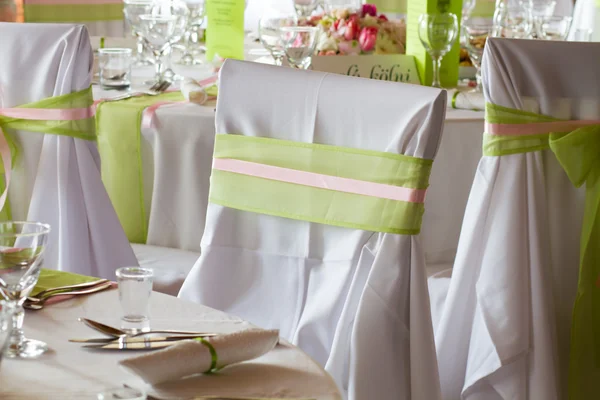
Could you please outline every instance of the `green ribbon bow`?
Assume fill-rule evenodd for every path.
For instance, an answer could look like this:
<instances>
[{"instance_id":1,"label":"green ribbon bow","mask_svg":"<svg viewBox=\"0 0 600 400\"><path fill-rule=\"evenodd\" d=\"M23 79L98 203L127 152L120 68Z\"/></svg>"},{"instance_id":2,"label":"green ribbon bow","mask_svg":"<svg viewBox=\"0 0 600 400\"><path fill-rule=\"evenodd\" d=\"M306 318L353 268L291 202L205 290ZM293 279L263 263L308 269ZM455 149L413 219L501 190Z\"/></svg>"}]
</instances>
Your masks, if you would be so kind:
<instances>
[{"instance_id":1,"label":"green ribbon bow","mask_svg":"<svg viewBox=\"0 0 600 400\"><path fill-rule=\"evenodd\" d=\"M484 134L483 151L485 156L498 156L551 149L572 183L577 187L586 185L586 196L580 248L580 264L578 290L573 312L569 372L569 400L588 400L599 397L597 383L600 378L600 148L600 125L590 125L567 132L556 132L532 135L496 135ZM521 124L562 121L546 116L507 108L492 104L486 104L486 119L487 123L508 124Z\"/></svg>"}]
</instances>

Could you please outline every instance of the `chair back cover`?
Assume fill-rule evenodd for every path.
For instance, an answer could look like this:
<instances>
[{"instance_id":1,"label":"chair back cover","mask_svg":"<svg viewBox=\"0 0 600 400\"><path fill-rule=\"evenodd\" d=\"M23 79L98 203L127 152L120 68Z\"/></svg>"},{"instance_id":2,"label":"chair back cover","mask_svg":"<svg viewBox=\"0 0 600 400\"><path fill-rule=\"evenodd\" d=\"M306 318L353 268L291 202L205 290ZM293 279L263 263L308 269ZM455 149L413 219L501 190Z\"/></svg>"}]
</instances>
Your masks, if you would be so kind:
<instances>
[{"instance_id":1,"label":"chair back cover","mask_svg":"<svg viewBox=\"0 0 600 400\"><path fill-rule=\"evenodd\" d=\"M577 0L572 13L573 18L569 34L568 39L572 41L580 41L584 39L577 37L577 31L589 31L591 34L591 41L600 42L600 4L595 0Z\"/></svg>"},{"instance_id":2,"label":"chair back cover","mask_svg":"<svg viewBox=\"0 0 600 400\"><path fill-rule=\"evenodd\" d=\"M101 180L96 142L62 136L5 129L5 133L15 139L18 149L9 190L9 197L13 220L30 220L51 224L49 244L45 253L45 267L88 275L114 279L114 270L122 266L137 265L137 261L115 213ZM0 52L6 56L0 69L1 107L15 107L51 97L87 89L91 82L92 54L87 31L84 26L78 25L0 23Z\"/></svg>"},{"instance_id":3,"label":"chair back cover","mask_svg":"<svg viewBox=\"0 0 600 400\"><path fill-rule=\"evenodd\" d=\"M202 254L183 286L180 296L242 317L263 328L279 328L282 337L299 346L325 367L349 399L437 399L439 395L428 295L423 256L418 236L380 233L339 227L236 210L209 203L206 226L201 245ZM443 91L425 87L377 81L228 60L222 68L216 119L216 132L339 146L433 159L438 147L445 114L446 97Z\"/></svg>"},{"instance_id":4,"label":"chair back cover","mask_svg":"<svg viewBox=\"0 0 600 400\"><path fill-rule=\"evenodd\" d=\"M482 156L469 198L449 289L440 323L435 332L443 397L447 399L565 399L572 314L578 284L584 189L575 189L551 149L506 155ZM495 105L567 120L600 120L600 88L597 84L597 70L593 68L600 56L600 46L593 43L499 39L493 38L486 43L482 69L485 100Z\"/></svg>"},{"instance_id":5,"label":"chair back cover","mask_svg":"<svg viewBox=\"0 0 600 400\"><path fill-rule=\"evenodd\" d=\"M25 22L44 23L76 23L85 24L88 29L90 36L101 36L122 37L125 33L125 24L123 12L123 0L23 0L23 13Z\"/></svg>"}]
</instances>

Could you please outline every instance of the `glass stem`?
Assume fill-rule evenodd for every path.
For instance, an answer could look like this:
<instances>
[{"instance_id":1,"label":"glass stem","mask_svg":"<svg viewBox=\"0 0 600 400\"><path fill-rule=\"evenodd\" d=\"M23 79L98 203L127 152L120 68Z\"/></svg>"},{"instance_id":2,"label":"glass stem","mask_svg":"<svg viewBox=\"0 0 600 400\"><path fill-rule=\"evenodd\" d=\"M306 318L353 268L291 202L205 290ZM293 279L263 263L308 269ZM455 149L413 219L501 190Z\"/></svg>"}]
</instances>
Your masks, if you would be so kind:
<instances>
[{"instance_id":1,"label":"glass stem","mask_svg":"<svg viewBox=\"0 0 600 400\"><path fill-rule=\"evenodd\" d=\"M22 327L24 319L24 308L20 305L15 305L15 311L13 321L13 326L10 338L10 347L14 349L20 349L21 345L25 338Z\"/></svg>"},{"instance_id":2,"label":"glass stem","mask_svg":"<svg viewBox=\"0 0 600 400\"><path fill-rule=\"evenodd\" d=\"M441 56L437 56L433 58L433 76L432 87L441 88L440 79L439 73L441 64Z\"/></svg>"},{"instance_id":3,"label":"glass stem","mask_svg":"<svg viewBox=\"0 0 600 400\"><path fill-rule=\"evenodd\" d=\"M476 91L481 92L482 92L482 84L481 69L479 66L476 71Z\"/></svg>"},{"instance_id":4,"label":"glass stem","mask_svg":"<svg viewBox=\"0 0 600 400\"><path fill-rule=\"evenodd\" d=\"M161 59L162 57L162 53L155 53L155 79L157 82L161 80L162 80L163 74L163 64Z\"/></svg>"},{"instance_id":5,"label":"glass stem","mask_svg":"<svg viewBox=\"0 0 600 400\"><path fill-rule=\"evenodd\" d=\"M277 66L282 66L283 60L283 56L279 55L273 55L274 63Z\"/></svg>"},{"instance_id":6,"label":"glass stem","mask_svg":"<svg viewBox=\"0 0 600 400\"><path fill-rule=\"evenodd\" d=\"M135 34L137 38L136 53L137 61L143 61L144 57L144 43L143 39L139 34Z\"/></svg>"}]
</instances>

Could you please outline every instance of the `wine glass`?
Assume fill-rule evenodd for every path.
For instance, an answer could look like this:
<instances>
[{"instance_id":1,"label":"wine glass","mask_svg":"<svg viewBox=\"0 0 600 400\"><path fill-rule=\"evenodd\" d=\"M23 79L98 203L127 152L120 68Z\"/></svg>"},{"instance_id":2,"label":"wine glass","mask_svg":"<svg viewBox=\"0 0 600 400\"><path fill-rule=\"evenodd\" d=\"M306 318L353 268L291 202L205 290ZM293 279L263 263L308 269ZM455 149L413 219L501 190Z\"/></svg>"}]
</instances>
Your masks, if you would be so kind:
<instances>
[{"instance_id":1,"label":"wine glass","mask_svg":"<svg viewBox=\"0 0 600 400\"><path fill-rule=\"evenodd\" d=\"M466 49L473 64L476 68L476 79L477 85L474 91L481 92L482 90L481 75L481 63L484 51L484 47L488 37L490 36L493 30L493 20L489 18L471 18L463 22L463 32Z\"/></svg>"},{"instance_id":2,"label":"wine glass","mask_svg":"<svg viewBox=\"0 0 600 400\"><path fill-rule=\"evenodd\" d=\"M293 26L297 25L297 18L295 15L291 15L274 10L270 10L260 18L258 28L259 39L261 43L270 53L273 58L276 65L282 65L282 61L285 54L284 50L283 39L280 31L280 27Z\"/></svg>"},{"instance_id":3,"label":"wine glass","mask_svg":"<svg viewBox=\"0 0 600 400\"><path fill-rule=\"evenodd\" d=\"M294 7L296 11L298 17L309 17L313 12L320 4L320 0L294 0Z\"/></svg>"},{"instance_id":4,"label":"wine glass","mask_svg":"<svg viewBox=\"0 0 600 400\"><path fill-rule=\"evenodd\" d=\"M50 225L34 222L10 222L0 222L0 292L14 309L13 327L10 338L9 346L5 354L8 358L34 358L44 353L48 348L45 342L24 338L22 327L24 316L24 311L22 305L37 283L43 262L43 253L47 244L50 229Z\"/></svg>"},{"instance_id":5,"label":"wine glass","mask_svg":"<svg viewBox=\"0 0 600 400\"><path fill-rule=\"evenodd\" d=\"M456 15L452 13L443 13L439 14L423 14L419 16L418 33L420 41L433 59L433 78L432 87L436 87L441 88L439 73L442 58L450 51L457 37L458 31L458 21Z\"/></svg>"},{"instance_id":6,"label":"wine glass","mask_svg":"<svg viewBox=\"0 0 600 400\"><path fill-rule=\"evenodd\" d=\"M203 52L201 43L202 35L202 25L205 19L204 8L205 7L204 0L185 0L190 13L186 30L184 37L185 48L184 53L178 63L184 65L195 65L202 64L202 62L197 56Z\"/></svg>"},{"instance_id":7,"label":"wine glass","mask_svg":"<svg viewBox=\"0 0 600 400\"><path fill-rule=\"evenodd\" d=\"M532 25L531 38L537 38L541 36L541 25L542 19L553 16L556 5L556 1L550 0L527 0L522 3L522 7L526 9L529 14L531 19Z\"/></svg>"},{"instance_id":8,"label":"wine glass","mask_svg":"<svg viewBox=\"0 0 600 400\"><path fill-rule=\"evenodd\" d=\"M281 35L283 42L284 53L288 62L292 67L300 69L309 69L319 36L319 28L306 26L286 26L280 28Z\"/></svg>"},{"instance_id":9,"label":"wine glass","mask_svg":"<svg viewBox=\"0 0 600 400\"><path fill-rule=\"evenodd\" d=\"M140 24L146 46L150 49L155 58L154 62L155 68L155 81L147 82L147 84L155 83L164 80L164 67L163 56L167 51L170 48L176 27L177 20L177 16L157 16L149 14L140 15L141 24Z\"/></svg>"},{"instance_id":10,"label":"wine glass","mask_svg":"<svg viewBox=\"0 0 600 400\"><path fill-rule=\"evenodd\" d=\"M551 40L564 41L567 37L571 26L572 18L567 16L552 16L548 17L540 18L539 32L540 38L546 40Z\"/></svg>"},{"instance_id":11,"label":"wine glass","mask_svg":"<svg viewBox=\"0 0 600 400\"><path fill-rule=\"evenodd\" d=\"M140 30L140 15L147 14L150 12L153 2L153 0L124 0L124 16L130 27L133 35L137 40L135 60L135 66L143 66L150 65L152 62L145 57L145 43Z\"/></svg>"},{"instance_id":12,"label":"wine glass","mask_svg":"<svg viewBox=\"0 0 600 400\"><path fill-rule=\"evenodd\" d=\"M510 4L500 3L496 8L493 19L494 25L492 36L496 37L513 38L529 38L533 30L533 22L530 10L522 5L521 3L515 4Z\"/></svg>"},{"instance_id":13,"label":"wine glass","mask_svg":"<svg viewBox=\"0 0 600 400\"><path fill-rule=\"evenodd\" d=\"M323 0L323 6L326 12L329 13L333 12L335 10L347 10L350 12L354 12L360 10L362 6L362 0Z\"/></svg>"}]
</instances>

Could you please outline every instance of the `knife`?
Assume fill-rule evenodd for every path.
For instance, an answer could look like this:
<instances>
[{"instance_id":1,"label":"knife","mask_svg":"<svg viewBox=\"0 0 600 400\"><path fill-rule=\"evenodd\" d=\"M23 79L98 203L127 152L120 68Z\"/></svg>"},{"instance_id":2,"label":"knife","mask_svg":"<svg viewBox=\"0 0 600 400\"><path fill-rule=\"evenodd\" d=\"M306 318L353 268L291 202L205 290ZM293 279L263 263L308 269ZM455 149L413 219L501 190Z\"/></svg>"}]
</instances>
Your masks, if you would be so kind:
<instances>
[{"instance_id":1,"label":"knife","mask_svg":"<svg viewBox=\"0 0 600 400\"><path fill-rule=\"evenodd\" d=\"M69 342L80 343L104 344L119 343L131 344L136 343L156 342L169 341L175 341L188 339L192 339L200 337L212 337L218 335L215 333L207 333L205 334L171 336L147 336L114 338L101 338L79 339L77 338L73 339L69 339Z\"/></svg>"},{"instance_id":2,"label":"knife","mask_svg":"<svg viewBox=\"0 0 600 400\"><path fill-rule=\"evenodd\" d=\"M176 344L179 341L148 341L142 342L128 343L121 341L110 342L112 343L98 344L88 344L81 347L93 349L116 350L152 350L165 348Z\"/></svg>"}]
</instances>

